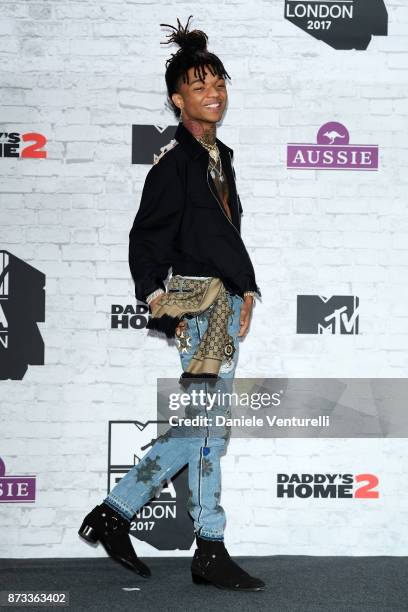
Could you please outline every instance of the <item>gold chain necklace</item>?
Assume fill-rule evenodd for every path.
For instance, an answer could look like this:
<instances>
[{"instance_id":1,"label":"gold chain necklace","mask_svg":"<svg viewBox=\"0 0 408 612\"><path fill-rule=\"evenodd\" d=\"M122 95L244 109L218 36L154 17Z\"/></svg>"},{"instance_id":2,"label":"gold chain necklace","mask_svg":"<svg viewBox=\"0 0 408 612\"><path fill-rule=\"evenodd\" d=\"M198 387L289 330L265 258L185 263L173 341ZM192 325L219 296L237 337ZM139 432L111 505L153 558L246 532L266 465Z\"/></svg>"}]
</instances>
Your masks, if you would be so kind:
<instances>
[{"instance_id":1,"label":"gold chain necklace","mask_svg":"<svg viewBox=\"0 0 408 612\"><path fill-rule=\"evenodd\" d=\"M209 144L205 142L201 139L197 138L201 145L208 150L210 155L215 162L216 163L217 163L219 156L219 152L218 147L216 142L213 143L215 144Z\"/></svg>"},{"instance_id":2,"label":"gold chain necklace","mask_svg":"<svg viewBox=\"0 0 408 612\"><path fill-rule=\"evenodd\" d=\"M210 156L214 162L210 168L210 173L213 179L215 178L215 172L216 172L221 183L224 181L221 158L220 156L218 147L216 142L211 145L205 142L199 138L197 138L201 145L208 151ZM220 167L219 169L217 168L218 162Z\"/></svg>"}]
</instances>

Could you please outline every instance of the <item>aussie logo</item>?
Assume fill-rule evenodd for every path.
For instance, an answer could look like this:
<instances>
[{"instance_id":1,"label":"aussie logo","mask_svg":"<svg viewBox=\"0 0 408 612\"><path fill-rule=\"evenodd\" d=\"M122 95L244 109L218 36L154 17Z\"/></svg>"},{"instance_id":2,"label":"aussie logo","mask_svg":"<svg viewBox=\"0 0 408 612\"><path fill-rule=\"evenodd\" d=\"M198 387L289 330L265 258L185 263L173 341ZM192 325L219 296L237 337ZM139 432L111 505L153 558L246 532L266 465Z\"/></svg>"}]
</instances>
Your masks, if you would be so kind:
<instances>
[{"instance_id":1,"label":"aussie logo","mask_svg":"<svg viewBox=\"0 0 408 612\"><path fill-rule=\"evenodd\" d=\"M354 49L359 50L366 50L373 36L386 36L388 32L388 14L383 0L285 0L285 18L289 21L315 38L324 42L335 49L342 50Z\"/></svg>"},{"instance_id":2,"label":"aussie logo","mask_svg":"<svg viewBox=\"0 0 408 612\"><path fill-rule=\"evenodd\" d=\"M349 132L345 126L338 122L333 121L323 124L317 132L317 143L289 143L287 147L287 169L317 170L345 170L374 171L378 170L379 160L379 152L378 145L362 144L351 144Z\"/></svg>"},{"instance_id":3,"label":"aussie logo","mask_svg":"<svg viewBox=\"0 0 408 612\"><path fill-rule=\"evenodd\" d=\"M5 476L6 471L4 462L0 457L0 503L32 503L35 501L36 491L36 476Z\"/></svg>"},{"instance_id":4,"label":"aussie logo","mask_svg":"<svg viewBox=\"0 0 408 612\"><path fill-rule=\"evenodd\" d=\"M306 334L344 334L355 335L359 333L359 298L356 296L342 296L340 295L328 297L317 295L299 295L297 298L297 333Z\"/></svg>"},{"instance_id":5,"label":"aussie logo","mask_svg":"<svg viewBox=\"0 0 408 612\"><path fill-rule=\"evenodd\" d=\"M277 497L298 498L304 499L311 498L332 498L379 499L379 492L377 488L379 481L378 477L372 473L348 474L293 474L277 473Z\"/></svg>"}]
</instances>

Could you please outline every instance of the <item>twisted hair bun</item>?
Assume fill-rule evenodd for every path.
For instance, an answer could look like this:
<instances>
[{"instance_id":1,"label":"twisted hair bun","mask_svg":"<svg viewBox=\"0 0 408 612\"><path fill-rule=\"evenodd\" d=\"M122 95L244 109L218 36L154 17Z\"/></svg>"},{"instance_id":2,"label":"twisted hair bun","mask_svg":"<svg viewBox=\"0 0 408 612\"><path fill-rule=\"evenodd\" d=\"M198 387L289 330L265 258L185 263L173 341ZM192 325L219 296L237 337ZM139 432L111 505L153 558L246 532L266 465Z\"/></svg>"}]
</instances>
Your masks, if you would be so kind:
<instances>
[{"instance_id":1,"label":"twisted hair bun","mask_svg":"<svg viewBox=\"0 0 408 612\"><path fill-rule=\"evenodd\" d=\"M177 19L178 27L173 26L169 24L159 24L162 26L167 26L174 31L166 37L170 40L159 43L162 44L176 43L180 48L165 61L166 72L165 77L169 103L177 118L180 118L180 110L175 104L172 98L174 93L179 93L183 83L189 83L189 73L190 69L194 68L194 77L198 77L204 83L207 73L207 67L213 76L218 75L222 78L231 78L227 72L221 60L213 53L207 49L207 45L208 37L205 32L196 29L188 31L189 22L192 16L191 14L185 27L182 26L179 19Z\"/></svg>"},{"instance_id":2,"label":"twisted hair bun","mask_svg":"<svg viewBox=\"0 0 408 612\"><path fill-rule=\"evenodd\" d=\"M192 16L190 15L184 28L177 17L178 28L169 24L161 24L159 25L171 27L175 31L167 36L169 40L162 44L167 44L173 42L179 45L181 52L193 53L197 51L207 51L207 45L208 37L205 32L195 29L191 31L188 31L189 22Z\"/></svg>"}]
</instances>

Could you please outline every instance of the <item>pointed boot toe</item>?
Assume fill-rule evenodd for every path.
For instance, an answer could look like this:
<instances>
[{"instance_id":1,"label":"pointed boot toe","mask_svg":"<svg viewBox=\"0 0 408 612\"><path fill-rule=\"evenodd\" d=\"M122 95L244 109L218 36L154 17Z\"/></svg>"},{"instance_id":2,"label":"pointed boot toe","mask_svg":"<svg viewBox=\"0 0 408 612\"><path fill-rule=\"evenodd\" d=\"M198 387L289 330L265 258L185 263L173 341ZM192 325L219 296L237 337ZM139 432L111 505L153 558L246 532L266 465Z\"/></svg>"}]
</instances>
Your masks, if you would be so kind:
<instances>
[{"instance_id":1,"label":"pointed boot toe","mask_svg":"<svg viewBox=\"0 0 408 612\"><path fill-rule=\"evenodd\" d=\"M147 565L138 558L135 552L131 542L129 533L130 529L130 521L125 518L106 504L102 503L101 505L95 507L85 518L78 532L81 537L88 542L93 543L101 542L110 557L136 572L144 578L150 578L151 572Z\"/></svg>"},{"instance_id":2,"label":"pointed boot toe","mask_svg":"<svg viewBox=\"0 0 408 612\"><path fill-rule=\"evenodd\" d=\"M265 583L260 579L251 576L236 563L230 556L222 540L207 540L196 536L198 547L194 554L191 566L192 579L195 584L212 584L218 588L239 591L261 591L265 589Z\"/></svg>"}]
</instances>

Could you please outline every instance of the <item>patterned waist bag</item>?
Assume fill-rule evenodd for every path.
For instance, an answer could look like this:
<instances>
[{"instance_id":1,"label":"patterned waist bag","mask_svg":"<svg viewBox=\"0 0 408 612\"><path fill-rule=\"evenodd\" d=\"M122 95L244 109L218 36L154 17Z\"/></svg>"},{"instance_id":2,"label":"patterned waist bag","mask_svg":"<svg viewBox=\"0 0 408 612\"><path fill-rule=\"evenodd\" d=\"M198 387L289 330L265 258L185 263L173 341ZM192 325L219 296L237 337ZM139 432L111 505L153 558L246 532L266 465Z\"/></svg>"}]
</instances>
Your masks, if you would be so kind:
<instances>
[{"instance_id":1,"label":"patterned waist bag","mask_svg":"<svg viewBox=\"0 0 408 612\"><path fill-rule=\"evenodd\" d=\"M172 277L169 282L166 293L163 293L154 306L146 328L164 333L169 339L174 337L177 326L185 316L196 316L202 313L212 306L208 318L208 326L187 368L181 377L213 377L217 378L223 359L230 356L234 349L233 339L228 332L228 323L229 317L232 313L225 287L220 278L213 277L203 280L183 277L183 290L178 289L178 281L176 277Z\"/></svg>"}]
</instances>

